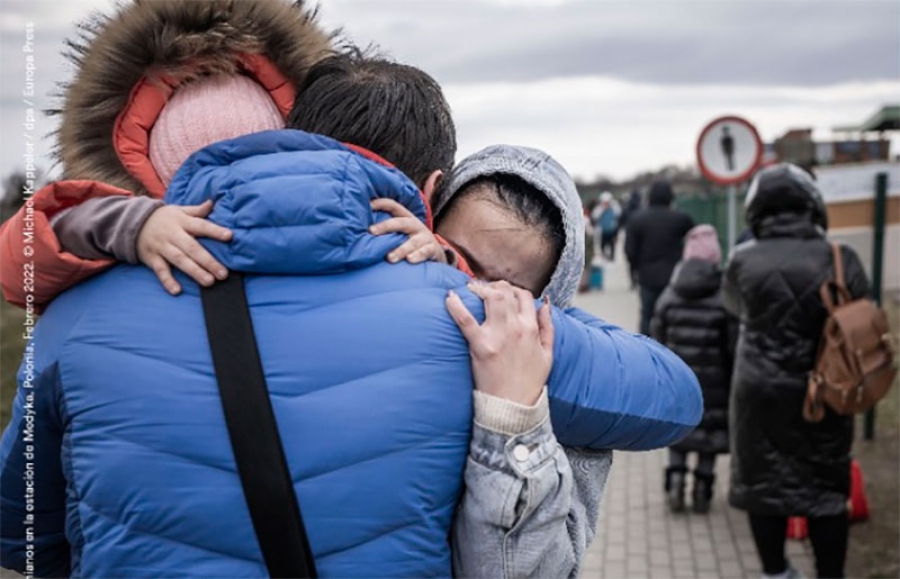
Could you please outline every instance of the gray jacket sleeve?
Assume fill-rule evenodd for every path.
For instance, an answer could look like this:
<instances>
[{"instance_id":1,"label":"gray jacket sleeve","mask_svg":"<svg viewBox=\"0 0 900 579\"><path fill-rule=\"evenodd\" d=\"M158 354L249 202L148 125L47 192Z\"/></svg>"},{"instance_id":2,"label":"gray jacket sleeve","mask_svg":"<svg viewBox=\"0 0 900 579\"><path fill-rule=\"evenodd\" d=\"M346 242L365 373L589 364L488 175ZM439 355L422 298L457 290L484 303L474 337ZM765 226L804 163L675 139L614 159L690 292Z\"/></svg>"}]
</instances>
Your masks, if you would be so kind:
<instances>
[{"instance_id":1,"label":"gray jacket sleeve","mask_svg":"<svg viewBox=\"0 0 900 579\"><path fill-rule=\"evenodd\" d=\"M108 196L90 199L57 215L52 222L52 227L63 249L83 259L99 259L112 258L130 263L138 263L136 244L138 235L145 222L155 210L164 204L161 200L145 197Z\"/></svg>"},{"instance_id":2,"label":"gray jacket sleeve","mask_svg":"<svg viewBox=\"0 0 900 579\"><path fill-rule=\"evenodd\" d=\"M452 533L454 572L456 577L573 577L577 575L596 530L600 501L612 461L611 451L583 451L562 447L557 443L548 415L540 423L524 433L512 435L494 431L475 422L465 474L465 492L459 504Z\"/></svg>"}]
</instances>

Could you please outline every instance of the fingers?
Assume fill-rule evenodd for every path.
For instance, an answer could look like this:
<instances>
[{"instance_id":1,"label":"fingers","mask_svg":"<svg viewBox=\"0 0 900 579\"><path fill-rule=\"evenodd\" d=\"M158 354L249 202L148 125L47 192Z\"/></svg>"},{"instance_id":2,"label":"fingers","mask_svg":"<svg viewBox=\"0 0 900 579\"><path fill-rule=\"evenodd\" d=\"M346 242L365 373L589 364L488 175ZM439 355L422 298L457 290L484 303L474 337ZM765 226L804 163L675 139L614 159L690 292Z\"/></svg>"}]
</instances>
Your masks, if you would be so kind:
<instances>
[{"instance_id":1,"label":"fingers","mask_svg":"<svg viewBox=\"0 0 900 579\"><path fill-rule=\"evenodd\" d=\"M467 286L470 291L477 296L483 301L487 299L488 291L490 287L490 284L474 281L468 284Z\"/></svg>"},{"instance_id":2,"label":"fingers","mask_svg":"<svg viewBox=\"0 0 900 579\"><path fill-rule=\"evenodd\" d=\"M369 232L374 235L383 235L389 233L402 233L411 236L427 228L420 220L415 217L395 217L370 226Z\"/></svg>"},{"instance_id":3,"label":"fingers","mask_svg":"<svg viewBox=\"0 0 900 579\"><path fill-rule=\"evenodd\" d=\"M510 289L514 297L521 330L523 335L529 339L539 340L539 332L538 313L535 309L533 294L529 291L518 287L510 286Z\"/></svg>"},{"instance_id":4,"label":"fingers","mask_svg":"<svg viewBox=\"0 0 900 579\"><path fill-rule=\"evenodd\" d=\"M233 236L233 232L225 227L220 226L205 219L199 218L189 219L185 224L184 230L195 237L204 237L216 240L222 242L227 242L231 240Z\"/></svg>"},{"instance_id":5,"label":"fingers","mask_svg":"<svg viewBox=\"0 0 900 579\"><path fill-rule=\"evenodd\" d=\"M219 280L223 280L227 278L228 272L226 268L219 262L194 238L187 234L178 238L175 244L178 249L198 266Z\"/></svg>"},{"instance_id":6,"label":"fingers","mask_svg":"<svg viewBox=\"0 0 900 579\"><path fill-rule=\"evenodd\" d=\"M552 356L555 333L554 327L552 321L551 308L549 298L545 296L544 302L537 313L537 318L540 341L543 349Z\"/></svg>"},{"instance_id":7,"label":"fingers","mask_svg":"<svg viewBox=\"0 0 900 579\"><path fill-rule=\"evenodd\" d=\"M182 288L172 274L170 264L176 267L202 286L211 286L218 279L225 279L228 274L227 269L216 260L192 237L185 235L179 242L181 246L171 243L162 248L147 259L146 263L155 273L166 290L173 295L180 293Z\"/></svg>"},{"instance_id":8,"label":"fingers","mask_svg":"<svg viewBox=\"0 0 900 579\"><path fill-rule=\"evenodd\" d=\"M534 319L535 313L534 298L530 291L515 287L511 287L517 304L518 313L527 319Z\"/></svg>"},{"instance_id":9,"label":"fingers","mask_svg":"<svg viewBox=\"0 0 900 579\"><path fill-rule=\"evenodd\" d=\"M370 203L373 210L385 212L396 218L403 217L410 217L415 218L415 215L404 206L395 200L388 198L377 198Z\"/></svg>"},{"instance_id":10,"label":"fingers","mask_svg":"<svg viewBox=\"0 0 900 579\"><path fill-rule=\"evenodd\" d=\"M233 231L215 224L206 219L211 212L213 207L213 200L207 200L202 205L178 207L182 212L190 218L186 220L182 219L184 230L196 237L206 237L220 241L227 242L231 240L233 236Z\"/></svg>"},{"instance_id":11,"label":"fingers","mask_svg":"<svg viewBox=\"0 0 900 579\"><path fill-rule=\"evenodd\" d=\"M418 245L415 240L411 239L402 244L387 255L387 261L391 263L397 263L416 251L418 249Z\"/></svg>"},{"instance_id":12,"label":"fingers","mask_svg":"<svg viewBox=\"0 0 900 579\"><path fill-rule=\"evenodd\" d=\"M485 308L486 322L496 323L500 325L508 324L511 320L518 312L518 305L511 285L505 282L498 282L487 286L471 283L468 285L469 289L478 295L474 288L480 287L483 297Z\"/></svg>"},{"instance_id":13,"label":"fingers","mask_svg":"<svg viewBox=\"0 0 900 579\"><path fill-rule=\"evenodd\" d=\"M430 260L433 261L446 262L444 251L442 247L436 243L427 243L408 255L406 258L409 263L414 264Z\"/></svg>"},{"instance_id":14,"label":"fingers","mask_svg":"<svg viewBox=\"0 0 900 579\"><path fill-rule=\"evenodd\" d=\"M371 205L374 210L386 212L393 216L392 218L372 225L368 230L374 235L383 235L389 233L402 233L410 236L427 231L427 226L411 212L398 202L388 198L382 198L372 201Z\"/></svg>"},{"instance_id":15,"label":"fingers","mask_svg":"<svg viewBox=\"0 0 900 579\"><path fill-rule=\"evenodd\" d=\"M471 342L477 339L480 335L481 329L477 321L456 293L452 290L447 294L446 301L446 306L451 317L457 325L467 341Z\"/></svg>"},{"instance_id":16,"label":"fingers","mask_svg":"<svg viewBox=\"0 0 900 579\"><path fill-rule=\"evenodd\" d=\"M213 206L213 200L208 200L199 205L193 206L184 206L179 208L188 216L200 218L206 218L211 213Z\"/></svg>"},{"instance_id":17,"label":"fingers","mask_svg":"<svg viewBox=\"0 0 900 579\"><path fill-rule=\"evenodd\" d=\"M175 245L169 245L162 253L166 260L190 277L199 284L206 287L211 286L215 281L213 275L199 265L190 257Z\"/></svg>"},{"instance_id":18,"label":"fingers","mask_svg":"<svg viewBox=\"0 0 900 579\"><path fill-rule=\"evenodd\" d=\"M202 236L225 242L229 241L233 236L232 231L205 220L213 205L210 200L200 205L188 207L165 206L154 212L139 231L137 242L138 258L152 269L169 292L175 294L183 290L171 273L171 265L175 266L203 286L210 286L218 279L225 279L229 271L211 255L197 240L196 236Z\"/></svg>"},{"instance_id":19,"label":"fingers","mask_svg":"<svg viewBox=\"0 0 900 579\"><path fill-rule=\"evenodd\" d=\"M172 295L178 295L181 291L181 287L172 274L168 262L158 255L152 257L148 260L147 264L154 272L165 289Z\"/></svg>"},{"instance_id":20,"label":"fingers","mask_svg":"<svg viewBox=\"0 0 900 579\"><path fill-rule=\"evenodd\" d=\"M389 263L397 263L405 259L412 264L423 262L428 260L445 261L443 248L439 245L434 237L431 233L426 231L413 236L389 253L386 258Z\"/></svg>"}]
</instances>

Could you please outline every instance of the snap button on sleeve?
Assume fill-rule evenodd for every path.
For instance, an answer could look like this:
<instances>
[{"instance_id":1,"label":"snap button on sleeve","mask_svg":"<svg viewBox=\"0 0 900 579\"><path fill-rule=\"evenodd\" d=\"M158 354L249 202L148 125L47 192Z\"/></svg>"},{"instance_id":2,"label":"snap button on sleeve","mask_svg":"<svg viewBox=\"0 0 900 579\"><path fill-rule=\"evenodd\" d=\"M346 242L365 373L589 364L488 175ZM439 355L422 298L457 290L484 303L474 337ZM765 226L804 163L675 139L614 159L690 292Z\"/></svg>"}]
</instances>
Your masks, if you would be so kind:
<instances>
[{"instance_id":1,"label":"snap button on sleeve","mask_svg":"<svg viewBox=\"0 0 900 579\"><path fill-rule=\"evenodd\" d=\"M530 455L530 451L526 445L520 444L514 447L513 452L513 456L517 461L522 462L527 461Z\"/></svg>"}]
</instances>

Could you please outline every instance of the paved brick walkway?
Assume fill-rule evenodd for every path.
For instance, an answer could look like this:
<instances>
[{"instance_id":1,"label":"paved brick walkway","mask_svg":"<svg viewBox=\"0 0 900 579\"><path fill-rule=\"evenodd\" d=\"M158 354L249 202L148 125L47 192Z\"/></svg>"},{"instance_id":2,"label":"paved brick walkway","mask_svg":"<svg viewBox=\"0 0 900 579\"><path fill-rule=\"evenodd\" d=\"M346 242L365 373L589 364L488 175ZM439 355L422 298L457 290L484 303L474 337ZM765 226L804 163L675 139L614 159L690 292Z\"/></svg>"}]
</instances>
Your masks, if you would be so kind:
<instances>
[{"instance_id":1,"label":"paved brick walkway","mask_svg":"<svg viewBox=\"0 0 900 579\"><path fill-rule=\"evenodd\" d=\"M638 453L615 453L610 480L602 504L600 527L580 575L585 578L645 578L720 577L725 578L760 577L761 571L745 513L731 508L727 505L728 456L719 458L713 503L710 513L705 515L670 513L665 503L662 485L667 456L666 450ZM637 331L639 316L638 292L628 289L627 267L620 261L605 268L606 291L579 296L576 305L627 329ZM807 577L816 576L808 543L789 541L787 552L792 564Z\"/></svg>"}]
</instances>

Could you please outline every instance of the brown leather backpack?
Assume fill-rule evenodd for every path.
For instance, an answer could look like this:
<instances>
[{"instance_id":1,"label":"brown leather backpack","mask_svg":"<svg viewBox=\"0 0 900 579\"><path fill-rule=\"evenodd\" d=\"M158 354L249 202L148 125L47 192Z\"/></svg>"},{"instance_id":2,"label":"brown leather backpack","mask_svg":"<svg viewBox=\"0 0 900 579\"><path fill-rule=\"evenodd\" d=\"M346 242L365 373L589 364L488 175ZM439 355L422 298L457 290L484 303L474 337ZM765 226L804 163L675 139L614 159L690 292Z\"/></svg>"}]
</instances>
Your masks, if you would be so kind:
<instances>
[{"instance_id":1,"label":"brown leather backpack","mask_svg":"<svg viewBox=\"0 0 900 579\"><path fill-rule=\"evenodd\" d=\"M843 272L843 262L838 244L832 244L835 278L824 282L820 288L820 295L829 315L822 331L816 365L809 378L807 394L803 409L803 416L809 422L820 422L825 416L823 401L839 414L846 415L866 411L887 394L897 373L894 363L894 352L886 313L870 299L853 299L846 287Z\"/></svg>"}]
</instances>

